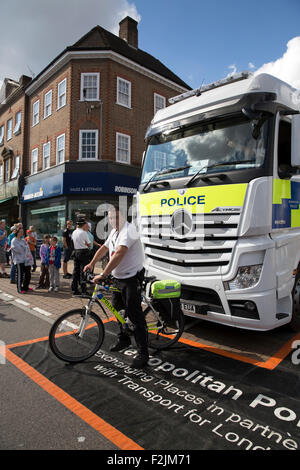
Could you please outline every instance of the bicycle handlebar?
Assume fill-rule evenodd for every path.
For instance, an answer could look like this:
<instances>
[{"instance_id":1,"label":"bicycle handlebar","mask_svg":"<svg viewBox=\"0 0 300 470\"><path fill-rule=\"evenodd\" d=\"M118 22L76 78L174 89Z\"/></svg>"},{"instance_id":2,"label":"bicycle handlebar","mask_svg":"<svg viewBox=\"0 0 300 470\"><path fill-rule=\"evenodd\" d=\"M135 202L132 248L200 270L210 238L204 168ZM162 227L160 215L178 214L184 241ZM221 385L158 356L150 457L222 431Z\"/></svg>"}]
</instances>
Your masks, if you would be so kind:
<instances>
[{"instance_id":1,"label":"bicycle handlebar","mask_svg":"<svg viewBox=\"0 0 300 470\"><path fill-rule=\"evenodd\" d=\"M84 277L86 282L92 285L95 285L111 286L113 282L113 276L111 275L107 276L106 278L101 281L95 282L93 282L93 280L96 275L92 273L89 270L84 273ZM148 283L152 283L157 278L154 276L149 276L151 277L146 277L143 279L142 286L142 290L145 290L146 286Z\"/></svg>"},{"instance_id":2,"label":"bicycle handlebar","mask_svg":"<svg viewBox=\"0 0 300 470\"><path fill-rule=\"evenodd\" d=\"M101 281L95 282L93 281L95 276L96 276L95 274L91 273L88 271L87 270L84 274L85 281L90 284L96 285L94 284L101 285L110 285L112 281L112 276L110 275Z\"/></svg>"}]
</instances>

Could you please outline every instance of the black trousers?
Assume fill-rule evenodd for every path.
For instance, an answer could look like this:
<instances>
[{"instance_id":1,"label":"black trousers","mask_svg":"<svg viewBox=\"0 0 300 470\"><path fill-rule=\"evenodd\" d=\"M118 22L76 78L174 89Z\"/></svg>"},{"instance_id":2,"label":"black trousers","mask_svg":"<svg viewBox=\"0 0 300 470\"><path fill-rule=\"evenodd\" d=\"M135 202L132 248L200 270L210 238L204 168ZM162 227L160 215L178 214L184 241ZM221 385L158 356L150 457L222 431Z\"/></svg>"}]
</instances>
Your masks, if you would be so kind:
<instances>
[{"instance_id":1,"label":"black trousers","mask_svg":"<svg viewBox=\"0 0 300 470\"><path fill-rule=\"evenodd\" d=\"M148 333L144 314L141 305L140 283L137 276L126 279L114 279L114 286L121 292L113 292L112 299L112 304L118 311L124 308L126 314L134 326L134 335L138 352L143 355L148 356ZM120 331L119 338L127 334L122 328L122 326L120 323Z\"/></svg>"},{"instance_id":2,"label":"black trousers","mask_svg":"<svg viewBox=\"0 0 300 470\"><path fill-rule=\"evenodd\" d=\"M16 264L17 288L18 292L24 291L28 290L31 278L31 266L27 266L26 267L24 263L23 263Z\"/></svg>"},{"instance_id":3,"label":"black trousers","mask_svg":"<svg viewBox=\"0 0 300 470\"><path fill-rule=\"evenodd\" d=\"M90 261L89 249L83 249L79 250L75 250L74 255L74 264L73 277L72 281L71 288L73 292L77 292L78 291L78 287L80 284L82 293L86 293L86 283L84 280L83 273L83 269Z\"/></svg>"}]
</instances>

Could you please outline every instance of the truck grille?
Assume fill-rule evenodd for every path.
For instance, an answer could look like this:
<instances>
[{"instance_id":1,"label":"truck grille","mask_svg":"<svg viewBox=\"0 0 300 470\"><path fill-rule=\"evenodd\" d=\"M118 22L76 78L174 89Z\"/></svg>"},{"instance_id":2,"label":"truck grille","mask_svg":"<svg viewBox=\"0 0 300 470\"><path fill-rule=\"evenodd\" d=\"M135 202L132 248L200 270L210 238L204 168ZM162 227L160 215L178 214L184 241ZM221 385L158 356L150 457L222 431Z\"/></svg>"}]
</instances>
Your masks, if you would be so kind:
<instances>
[{"instance_id":1,"label":"truck grille","mask_svg":"<svg viewBox=\"0 0 300 470\"><path fill-rule=\"evenodd\" d=\"M165 215L146 217L141 217L141 237L145 252L149 262L154 267L178 274L200 275L203 274L219 274L222 266L228 266L230 261L232 252L236 243L240 217L240 213L209 213L207 214L196 214L192 215L192 229L188 236L179 236L175 234L171 227L171 215Z\"/></svg>"}]
</instances>

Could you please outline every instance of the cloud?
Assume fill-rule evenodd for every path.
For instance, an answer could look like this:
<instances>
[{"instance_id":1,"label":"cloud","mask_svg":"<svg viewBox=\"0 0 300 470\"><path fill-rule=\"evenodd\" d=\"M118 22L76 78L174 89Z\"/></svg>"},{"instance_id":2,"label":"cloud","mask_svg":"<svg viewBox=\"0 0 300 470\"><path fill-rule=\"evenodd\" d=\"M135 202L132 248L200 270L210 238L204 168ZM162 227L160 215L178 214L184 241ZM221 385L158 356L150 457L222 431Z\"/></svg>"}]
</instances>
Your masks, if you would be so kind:
<instances>
[{"instance_id":1,"label":"cloud","mask_svg":"<svg viewBox=\"0 0 300 470\"><path fill-rule=\"evenodd\" d=\"M226 76L229 77L236 74L237 72L237 68L236 64L233 64L229 66L228 65L228 69L231 69L231 72Z\"/></svg>"},{"instance_id":2,"label":"cloud","mask_svg":"<svg viewBox=\"0 0 300 470\"><path fill-rule=\"evenodd\" d=\"M273 75L282 80L290 84L296 88L300 89L300 35L290 40L287 44L287 48L283 56L272 62L267 63L261 66L254 74L263 73L267 73Z\"/></svg>"},{"instance_id":3,"label":"cloud","mask_svg":"<svg viewBox=\"0 0 300 470\"><path fill-rule=\"evenodd\" d=\"M53 0L49 2L38 0L16 0L12 3L7 0L1 0L1 30L0 53L0 83L6 77L18 80L22 74L31 76L32 72L36 75L67 47L71 45L98 24L108 30L117 35L119 31L119 22L128 15L140 22L141 18L134 3L130 0Z\"/></svg>"}]
</instances>

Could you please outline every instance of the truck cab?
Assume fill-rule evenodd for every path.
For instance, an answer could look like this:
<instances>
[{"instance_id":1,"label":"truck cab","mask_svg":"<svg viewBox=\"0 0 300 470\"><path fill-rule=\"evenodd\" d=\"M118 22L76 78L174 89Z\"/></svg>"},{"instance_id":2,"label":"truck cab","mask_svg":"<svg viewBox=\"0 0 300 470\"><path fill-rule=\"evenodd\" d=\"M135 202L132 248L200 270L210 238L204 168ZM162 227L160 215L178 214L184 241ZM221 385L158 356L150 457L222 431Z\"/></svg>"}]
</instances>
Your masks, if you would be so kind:
<instances>
[{"instance_id":1,"label":"truck cab","mask_svg":"<svg viewBox=\"0 0 300 470\"><path fill-rule=\"evenodd\" d=\"M300 296L300 172L300 92L278 79L268 74L253 75L249 73L242 73L172 98L171 105L157 112L146 133L147 146L143 161L142 175L137 195L138 221L145 252L147 274L160 279L175 279L182 283L182 309L186 315L232 326L256 330L269 330L291 322L296 328L300 322L298 291Z\"/></svg>"}]
</instances>

